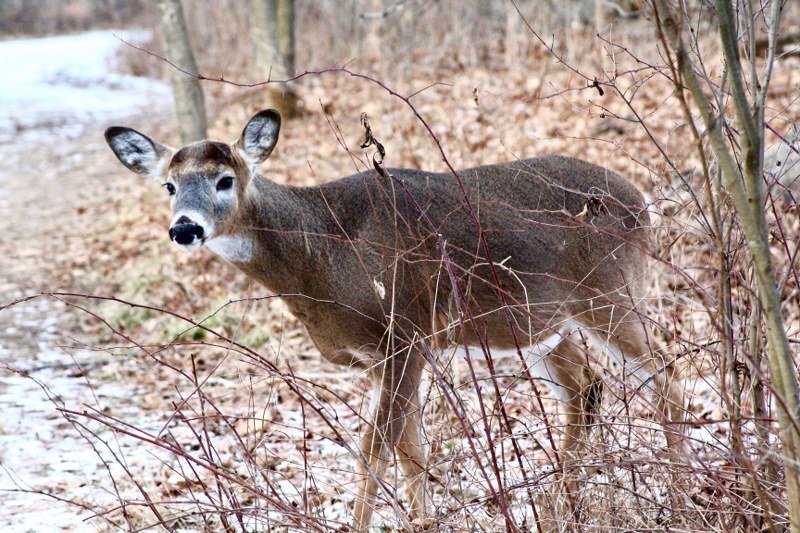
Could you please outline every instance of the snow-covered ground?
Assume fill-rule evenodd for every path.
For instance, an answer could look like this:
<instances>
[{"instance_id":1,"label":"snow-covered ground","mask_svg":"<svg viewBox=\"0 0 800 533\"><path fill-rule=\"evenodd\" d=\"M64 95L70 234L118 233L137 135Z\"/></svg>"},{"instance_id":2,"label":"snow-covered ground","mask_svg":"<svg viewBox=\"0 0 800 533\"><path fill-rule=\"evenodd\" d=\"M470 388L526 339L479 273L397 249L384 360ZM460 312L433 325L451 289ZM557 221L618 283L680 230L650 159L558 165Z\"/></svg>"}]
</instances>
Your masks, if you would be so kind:
<instances>
[{"instance_id":1,"label":"snow-covered ground","mask_svg":"<svg viewBox=\"0 0 800 533\"><path fill-rule=\"evenodd\" d=\"M84 523L93 514L79 507L57 502L41 494L46 493L76 501L99 502L113 502L112 496L94 482L106 467L103 461L58 412L58 407L101 406L108 403L109 395L131 393L115 383L93 388L80 376L79 367L64 351L54 348L58 337L57 322L47 300L39 300L28 305L10 308L4 312L14 314L16 326L0 331L0 408L2 415L0 422L0 530L6 532L84 532L97 531L96 525ZM97 358L85 353L75 354L81 365L92 366ZM107 433L104 437L117 445L122 444ZM26 344L36 349L29 354L25 349Z\"/></svg>"},{"instance_id":2,"label":"snow-covered ground","mask_svg":"<svg viewBox=\"0 0 800 533\"><path fill-rule=\"evenodd\" d=\"M115 57L118 48L125 45L120 39L135 42L141 38L141 34L126 32L97 31L83 34L43 38L0 41L0 62L3 72L3 80L0 84L0 143L10 143L17 135L26 138L36 135L31 141L42 140L41 134L79 136L87 124L104 119L129 116L151 103L155 95L169 95L169 89L165 84L148 79L114 73Z\"/></svg>"}]
</instances>

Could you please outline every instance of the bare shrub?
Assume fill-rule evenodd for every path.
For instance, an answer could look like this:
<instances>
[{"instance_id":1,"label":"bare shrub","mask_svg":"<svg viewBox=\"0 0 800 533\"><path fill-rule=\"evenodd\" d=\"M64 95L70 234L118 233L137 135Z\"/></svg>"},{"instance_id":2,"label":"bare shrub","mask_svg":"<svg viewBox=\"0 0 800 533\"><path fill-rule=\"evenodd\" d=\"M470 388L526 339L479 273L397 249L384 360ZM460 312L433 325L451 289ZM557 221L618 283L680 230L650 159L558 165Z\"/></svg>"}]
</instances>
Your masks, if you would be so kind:
<instances>
[{"instance_id":1,"label":"bare shrub","mask_svg":"<svg viewBox=\"0 0 800 533\"><path fill-rule=\"evenodd\" d=\"M689 410L689 454L678 458L667 454L649 400L629 385L625 369L598 359L607 389L583 456L572 468L580 475L580 489L570 492L562 483L556 445L563 425L545 383L530 382L514 364L492 373L485 363L448 362L447 354L430 370L423 390L431 490L440 530L495 531L507 525L481 468L495 471L518 530L785 530L789 520L776 412L779 401L765 359L763 319L746 238L700 124L688 119L697 110L673 91L677 78L658 46L652 19L627 20L594 39L559 10L532 18L537 2L520 3L520 13L492 4L481 13L470 2L394 2L376 13L369 2L309 2L300 9L298 63L302 70L322 69L303 78L309 115L286 128L286 138L270 168L270 176L303 186L372 167L371 155L354 148L363 135L356 118L367 107L392 163L442 170L442 153L457 167L556 152L589 159L630 177L652 197L653 274L646 307L652 347L682 371ZM164 231L153 218L122 252L110 240L103 245L112 256L97 275L112 276L116 265L127 262L109 301L88 293L50 295L85 312L83 344L102 353L127 355L120 363L122 377L141 380L150 394L136 400L158 423L130 422L97 404L61 410L111 470L116 504L94 506L98 518L128 530L152 526L214 530L330 530L347 523L354 494L355 437L366 428L365 376L324 364L283 305L211 259L172 258L143 272L130 267L167 250L142 247ZM264 79L248 69L247 23L243 3L218 2L207 11L187 9L188 17L206 16L210 25L190 24L203 48L201 74L249 83ZM767 222L786 326L795 361L800 300L796 257L800 238L796 194L766 177ZM799 61L780 56L766 115L767 139L796 147L789 133L798 119L794 84ZM701 70L716 87L723 86L715 22L702 2L690 3ZM237 104L215 127L221 138L228 138L258 101L257 86L244 94L230 84L208 84L221 109ZM379 517L387 527L404 527L403 477L390 470L380 494ZM145 194L129 203L128 220L151 209L158 196ZM128 464L137 444L157 455L157 463ZM378 51L361 48L371 25L380 25ZM371 54L379 58L374 64L360 60L345 70L324 67ZM417 92L411 110L400 97ZM515 32L504 40L496 36L509 28ZM726 109L726 94L720 94L719 110ZM736 146L736 133L730 129L729 146Z\"/></svg>"}]
</instances>

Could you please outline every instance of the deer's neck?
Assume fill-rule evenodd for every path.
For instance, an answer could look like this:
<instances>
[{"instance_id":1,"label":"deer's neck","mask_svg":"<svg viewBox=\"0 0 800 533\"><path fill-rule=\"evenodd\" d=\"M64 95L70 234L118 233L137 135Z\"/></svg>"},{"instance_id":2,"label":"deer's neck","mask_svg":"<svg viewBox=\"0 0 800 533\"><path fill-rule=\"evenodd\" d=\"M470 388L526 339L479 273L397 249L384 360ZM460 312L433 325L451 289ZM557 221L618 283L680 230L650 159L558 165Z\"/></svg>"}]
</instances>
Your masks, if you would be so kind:
<instances>
[{"instance_id":1,"label":"deer's neck","mask_svg":"<svg viewBox=\"0 0 800 533\"><path fill-rule=\"evenodd\" d=\"M310 190L284 186L260 177L250 183L237 217L228 233L209 242L209 247L224 259L228 260L249 276L276 293L320 293L325 291L319 284L322 267L318 264L321 258L320 237L325 235L329 226L329 215ZM327 296L323 294L313 294L320 297Z\"/></svg>"}]
</instances>

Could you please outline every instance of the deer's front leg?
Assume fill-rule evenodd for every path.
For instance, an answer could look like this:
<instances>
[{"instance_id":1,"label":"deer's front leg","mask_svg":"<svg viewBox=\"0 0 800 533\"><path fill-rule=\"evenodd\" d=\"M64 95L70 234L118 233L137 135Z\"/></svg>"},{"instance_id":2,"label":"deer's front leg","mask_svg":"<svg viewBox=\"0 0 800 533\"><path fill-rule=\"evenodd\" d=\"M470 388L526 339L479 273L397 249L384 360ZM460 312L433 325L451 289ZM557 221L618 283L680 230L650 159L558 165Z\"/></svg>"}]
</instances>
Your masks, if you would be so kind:
<instances>
[{"instance_id":1,"label":"deer's front leg","mask_svg":"<svg viewBox=\"0 0 800 533\"><path fill-rule=\"evenodd\" d=\"M425 470L425 460L420 440L419 388L423 361L404 352L380 364L373 372L374 388L372 422L361 442L362 457L359 463L358 473L359 477L353 524L355 530L364 532L370 525L378 487L378 479L382 480L390 454L394 451L409 482L412 518L423 517L426 511L423 478Z\"/></svg>"},{"instance_id":2,"label":"deer's front leg","mask_svg":"<svg viewBox=\"0 0 800 533\"><path fill-rule=\"evenodd\" d=\"M407 414L406 423L400 440L395 447L399 463L408 483L408 494L410 502L410 512L412 519L428 517L429 513L426 486L425 481L428 475L427 462L421 440L421 408L417 397L413 405L413 410Z\"/></svg>"},{"instance_id":3,"label":"deer's front leg","mask_svg":"<svg viewBox=\"0 0 800 533\"><path fill-rule=\"evenodd\" d=\"M382 480L388 462L386 446L377 422L379 413L375 412L372 416L373 420L372 426L368 427L366 433L362 438L360 446L361 457L357 462L357 473L358 485L354 509L353 526L356 531L366 531L371 522L374 504L377 494L378 480ZM373 392L374 396L381 394L380 386L376 385Z\"/></svg>"}]
</instances>

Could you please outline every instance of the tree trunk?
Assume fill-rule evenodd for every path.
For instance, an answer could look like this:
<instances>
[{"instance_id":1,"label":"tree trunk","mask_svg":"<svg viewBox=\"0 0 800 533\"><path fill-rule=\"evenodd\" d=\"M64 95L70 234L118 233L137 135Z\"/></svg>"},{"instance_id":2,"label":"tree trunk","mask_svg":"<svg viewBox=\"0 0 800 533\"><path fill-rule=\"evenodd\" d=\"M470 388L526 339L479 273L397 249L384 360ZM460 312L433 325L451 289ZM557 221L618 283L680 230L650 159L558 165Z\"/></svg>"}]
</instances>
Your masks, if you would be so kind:
<instances>
[{"instance_id":1,"label":"tree trunk","mask_svg":"<svg viewBox=\"0 0 800 533\"><path fill-rule=\"evenodd\" d=\"M701 83L683 40L679 19L674 16L666 0L655 0L661 29L677 57L677 65L685 86L693 96L705 124L710 142L716 156L725 185L738 215L748 243L748 248L753 259L758 295L764 317L767 336L767 360L774 390L778 397L777 408L790 524L793 532L800 533L800 436L797 430L800 419L800 387L782 316L777 277L771 261L763 191L763 108L774 56L774 50L780 16L780 0L773 0L772 11L771 50L768 57L766 73L760 81L758 100L753 104L747 100L737 44L737 22L729 0L716 0L717 16L732 98L740 133L738 137L743 164L740 170L722 131L723 120L716 116Z\"/></svg>"},{"instance_id":2,"label":"tree trunk","mask_svg":"<svg viewBox=\"0 0 800 533\"><path fill-rule=\"evenodd\" d=\"M170 76L175 102L176 112L180 127L182 144L186 144L207 138L207 124L204 97L198 76L189 75L174 68L170 68ZM167 58L181 69L194 74L199 72L192 52L181 2L180 0L156 0Z\"/></svg>"},{"instance_id":3,"label":"tree trunk","mask_svg":"<svg viewBox=\"0 0 800 533\"><path fill-rule=\"evenodd\" d=\"M266 80L285 80L294 74L295 49L294 28L294 0L251 0L251 26L255 48L256 62L259 74ZM266 85L266 89L269 105L278 111L285 119L299 115L299 98L287 83L271 83Z\"/></svg>"},{"instance_id":4,"label":"tree trunk","mask_svg":"<svg viewBox=\"0 0 800 533\"><path fill-rule=\"evenodd\" d=\"M296 42L295 39L295 0L277 0L276 19L276 34L278 43L278 47L286 72L290 75L294 75L295 71Z\"/></svg>"},{"instance_id":5,"label":"tree trunk","mask_svg":"<svg viewBox=\"0 0 800 533\"><path fill-rule=\"evenodd\" d=\"M596 33L602 35L607 34L610 25L617 15L617 13L613 5L610 0L595 0L594 5L594 20Z\"/></svg>"}]
</instances>

